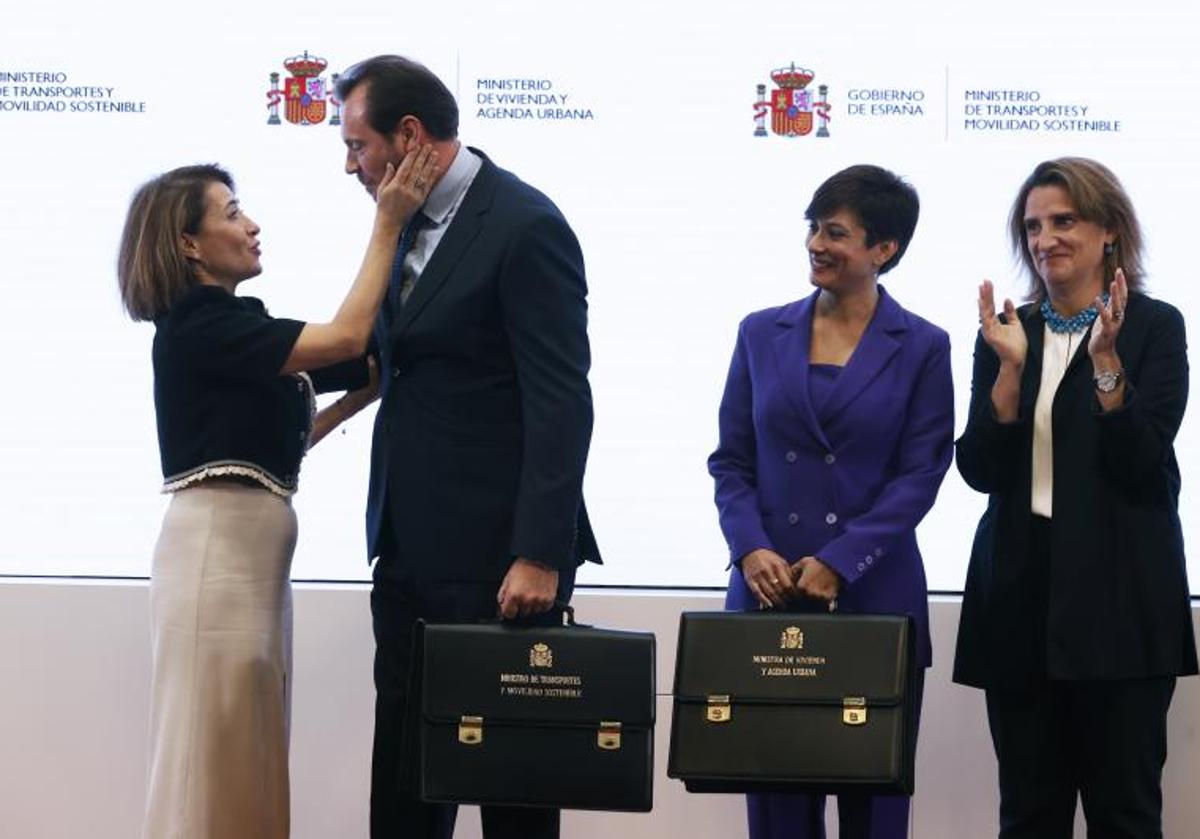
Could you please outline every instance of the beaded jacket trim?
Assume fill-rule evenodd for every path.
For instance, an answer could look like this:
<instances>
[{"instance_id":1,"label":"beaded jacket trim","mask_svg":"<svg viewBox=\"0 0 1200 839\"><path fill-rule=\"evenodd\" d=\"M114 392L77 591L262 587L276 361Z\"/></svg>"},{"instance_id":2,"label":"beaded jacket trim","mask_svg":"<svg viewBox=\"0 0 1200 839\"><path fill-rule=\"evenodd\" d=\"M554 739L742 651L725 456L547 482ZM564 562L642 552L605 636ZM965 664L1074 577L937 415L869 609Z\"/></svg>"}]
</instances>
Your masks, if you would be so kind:
<instances>
[{"instance_id":1,"label":"beaded jacket trim","mask_svg":"<svg viewBox=\"0 0 1200 839\"><path fill-rule=\"evenodd\" d=\"M315 422L317 411L317 405L315 393L315 388L308 373L301 371L295 374L303 383L305 387L309 411L308 434L304 448L306 452L312 446L312 434Z\"/></svg>"},{"instance_id":2,"label":"beaded jacket trim","mask_svg":"<svg viewBox=\"0 0 1200 839\"><path fill-rule=\"evenodd\" d=\"M167 494L182 490L206 479L233 476L251 479L273 493L282 497L289 498L296 493L296 485L288 486L255 464L238 461L220 461L202 465L186 472L165 479L161 492Z\"/></svg>"}]
</instances>

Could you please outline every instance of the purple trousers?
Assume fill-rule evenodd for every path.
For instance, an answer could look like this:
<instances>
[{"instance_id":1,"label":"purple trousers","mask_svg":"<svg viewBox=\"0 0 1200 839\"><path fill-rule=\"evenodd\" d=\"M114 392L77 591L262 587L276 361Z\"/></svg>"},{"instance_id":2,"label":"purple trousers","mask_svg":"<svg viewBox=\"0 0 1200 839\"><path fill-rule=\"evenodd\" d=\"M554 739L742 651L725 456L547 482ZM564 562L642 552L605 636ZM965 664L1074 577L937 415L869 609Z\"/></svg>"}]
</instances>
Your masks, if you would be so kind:
<instances>
[{"instance_id":1,"label":"purple trousers","mask_svg":"<svg viewBox=\"0 0 1200 839\"><path fill-rule=\"evenodd\" d=\"M825 839L825 795L773 794L747 794L747 811L750 839ZM872 796L838 795L839 837L843 839L904 839L908 836L909 796Z\"/></svg>"}]
</instances>

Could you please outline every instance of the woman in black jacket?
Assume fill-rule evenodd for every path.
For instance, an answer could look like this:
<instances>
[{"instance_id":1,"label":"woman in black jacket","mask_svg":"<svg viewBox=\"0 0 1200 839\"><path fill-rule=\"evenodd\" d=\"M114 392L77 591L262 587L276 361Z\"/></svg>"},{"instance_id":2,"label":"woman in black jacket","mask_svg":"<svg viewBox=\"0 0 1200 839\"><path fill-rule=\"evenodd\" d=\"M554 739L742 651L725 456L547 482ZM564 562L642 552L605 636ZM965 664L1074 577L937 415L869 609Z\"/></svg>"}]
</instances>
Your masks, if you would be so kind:
<instances>
[{"instance_id":1,"label":"woman in black jacket","mask_svg":"<svg viewBox=\"0 0 1200 839\"><path fill-rule=\"evenodd\" d=\"M363 357L385 293L402 228L427 196L437 159L427 147L389 169L378 190L374 229L359 274L331 323L310 323L270 317L259 300L234 294L239 283L261 273L258 226L240 210L229 174L215 166L188 166L163 174L141 187L132 200L120 246L118 277L123 305L134 320L154 320L154 395L165 492L172 494L154 554L150 588L153 652L149 788L144 837L286 839L289 831L288 734L290 711L291 605L289 570L297 533L290 497L296 490L300 459L313 440L375 398L365 363L355 364L359 388L314 417L314 391L346 387L356 376L329 366Z\"/></svg>"},{"instance_id":2,"label":"woman in black jacket","mask_svg":"<svg viewBox=\"0 0 1200 839\"><path fill-rule=\"evenodd\" d=\"M1166 717L1177 676L1198 672L1177 499L1181 480L1172 444L1187 405L1188 373L1184 324L1179 311L1142 293L1141 232L1130 201L1113 172L1091 159L1065 158L1040 163L1022 185L1011 211L1009 236L1028 273L1030 302L1018 309L1009 299L997 316L990 282L979 290L980 332L975 351L970 412L965 432L956 444L958 468L969 485L990 497L974 539L959 629L954 680L985 689L989 723L999 767L1001 837L1071 837L1076 795L1081 796L1091 835L1109 837L1161 836L1161 774L1166 756Z\"/></svg>"}]
</instances>

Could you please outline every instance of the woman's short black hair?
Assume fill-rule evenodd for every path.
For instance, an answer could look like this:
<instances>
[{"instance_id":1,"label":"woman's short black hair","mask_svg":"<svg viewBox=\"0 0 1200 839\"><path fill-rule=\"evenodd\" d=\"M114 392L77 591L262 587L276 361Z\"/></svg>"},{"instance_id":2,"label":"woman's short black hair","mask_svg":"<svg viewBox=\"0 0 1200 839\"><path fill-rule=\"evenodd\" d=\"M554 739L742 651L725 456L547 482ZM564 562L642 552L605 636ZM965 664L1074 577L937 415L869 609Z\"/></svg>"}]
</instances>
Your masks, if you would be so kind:
<instances>
[{"instance_id":1,"label":"woman's short black hair","mask_svg":"<svg viewBox=\"0 0 1200 839\"><path fill-rule=\"evenodd\" d=\"M898 263L905 252L915 230L919 214L919 199L916 190L897 175L879 166L860 164L845 169L833 175L818 187L805 211L805 218L811 222L830 217L843 209L855 214L866 234L866 244L868 248L882 241L892 240L897 243L897 251L880 269L879 274L886 273Z\"/></svg>"}]
</instances>

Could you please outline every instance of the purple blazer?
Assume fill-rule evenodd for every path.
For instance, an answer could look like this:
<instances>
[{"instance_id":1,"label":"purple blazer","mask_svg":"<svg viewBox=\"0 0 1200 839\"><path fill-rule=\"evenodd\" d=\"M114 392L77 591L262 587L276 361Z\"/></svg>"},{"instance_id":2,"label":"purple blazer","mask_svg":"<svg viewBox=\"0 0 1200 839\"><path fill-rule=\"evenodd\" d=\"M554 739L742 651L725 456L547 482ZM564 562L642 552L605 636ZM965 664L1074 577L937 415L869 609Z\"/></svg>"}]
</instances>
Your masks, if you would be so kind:
<instances>
[{"instance_id":1,"label":"purple blazer","mask_svg":"<svg viewBox=\"0 0 1200 839\"><path fill-rule=\"evenodd\" d=\"M751 314L742 321L719 413L719 445L707 462L715 483L720 522L734 564L727 599L729 609L749 609L757 606L735 563L755 548L770 548L791 562L812 554L835 570L844 580L837 604L845 612L910 614L917 621L919 662L927 667L931 660L926 579L914 529L932 505L952 458L954 421L949 339L946 332L900 307L881 287L876 311L847 365L841 370L825 404L816 410L809 397L809 352L816 293L805 299Z\"/></svg>"}]
</instances>

